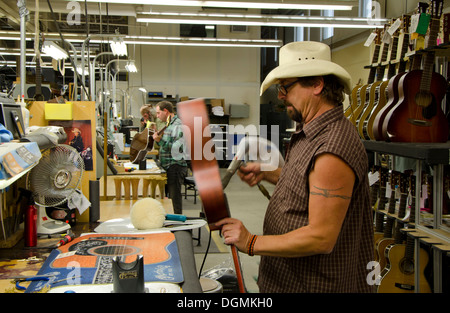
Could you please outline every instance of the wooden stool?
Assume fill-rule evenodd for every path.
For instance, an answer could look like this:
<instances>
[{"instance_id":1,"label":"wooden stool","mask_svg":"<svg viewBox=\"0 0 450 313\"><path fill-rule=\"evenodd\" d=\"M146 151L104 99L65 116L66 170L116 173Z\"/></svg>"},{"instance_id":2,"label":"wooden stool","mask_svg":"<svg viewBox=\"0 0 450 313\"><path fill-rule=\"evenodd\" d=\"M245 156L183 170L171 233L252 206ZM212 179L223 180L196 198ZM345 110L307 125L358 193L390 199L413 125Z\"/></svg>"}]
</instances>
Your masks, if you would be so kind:
<instances>
[{"instance_id":1,"label":"wooden stool","mask_svg":"<svg viewBox=\"0 0 450 313\"><path fill-rule=\"evenodd\" d=\"M115 189L115 194L116 192L115 198L119 201L122 197L122 182L124 186L124 199L129 201L132 195L132 200L136 200L138 197L138 188L141 177L137 176L116 176L118 177L114 177Z\"/></svg>"},{"instance_id":2,"label":"wooden stool","mask_svg":"<svg viewBox=\"0 0 450 313\"><path fill-rule=\"evenodd\" d=\"M165 196L165 185L167 181L166 177L159 176L153 175L155 176L148 176L143 178L143 196L144 198L148 196L148 190L149 184L151 187L151 197L154 198L156 197L156 188L158 185L162 200Z\"/></svg>"},{"instance_id":3,"label":"wooden stool","mask_svg":"<svg viewBox=\"0 0 450 313\"><path fill-rule=\"evenodd\" d=\"M114 177L115 191L115 196L116 200L120 200L121 198L122 192L121 194L122 188L122 177L120 176Z\"/></svg>"},{"instance_id":4,"label":"wooden stool","mask_svg":"<svg viewBox=\"0 0 450 313\"><path fill-rule=\"evenodd\" d=\"M134 177L130 178L132 190L132 198L133 200L137 200L138 198L138 192L139 194L138 188L140 180L140 177Z\"/></svg>"}]
</instances>

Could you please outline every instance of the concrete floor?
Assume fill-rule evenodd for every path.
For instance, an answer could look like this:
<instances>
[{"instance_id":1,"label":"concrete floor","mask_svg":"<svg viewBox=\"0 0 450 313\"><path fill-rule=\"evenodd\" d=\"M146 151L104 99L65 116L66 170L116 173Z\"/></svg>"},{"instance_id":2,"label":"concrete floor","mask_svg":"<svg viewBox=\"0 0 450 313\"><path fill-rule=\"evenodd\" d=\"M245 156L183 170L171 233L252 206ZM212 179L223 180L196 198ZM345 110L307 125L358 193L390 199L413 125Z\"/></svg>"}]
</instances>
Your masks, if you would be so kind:
<instances>
[{"instance_id":1,"label":"concrete floor","mask_svg":"<svg viewBox=\"0 0 450 313\"><path fill-rule=\"evenodd\" d=\"M234 175L225 190L229 205L231 216L242 221L248 230L253 234L262 234L263 220L268 203L268 199L261 193L257 187L249 187L246 183L242 182L238 176ZM249 293L255 293L259 292L256 282L256 278L258 273L259 260L258 256L251 257L243 253L239 253L240 262L246 288ZM229 247L223 244L223 240L218 236L218 232L214 231L212 235L212 239L219 249L220 253L208 253L202 272L228 262L232 264L231 253ZM201 202L198 198L195 205L192 196L187 199L183 199L183 215L198 217L201 210ZM197 271L199 271L205 255L204 253L195 253ZM263 184L271 195L275 187L268 183ZM226 169L220 169L222 177ZM209 236L202 232L202 236Z\"/></svg>"}]
</instances>

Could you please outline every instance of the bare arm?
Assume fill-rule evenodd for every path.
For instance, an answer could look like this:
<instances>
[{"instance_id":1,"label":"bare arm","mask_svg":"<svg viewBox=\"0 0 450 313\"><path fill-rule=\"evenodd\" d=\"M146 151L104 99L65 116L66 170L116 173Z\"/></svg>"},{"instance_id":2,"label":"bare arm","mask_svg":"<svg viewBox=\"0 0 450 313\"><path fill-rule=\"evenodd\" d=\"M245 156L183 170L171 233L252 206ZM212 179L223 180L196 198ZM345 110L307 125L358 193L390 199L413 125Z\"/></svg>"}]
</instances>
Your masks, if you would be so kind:
<instances>
[{"instance_id":1,"label":"bare arm","mask_svg":"<svg viewBox=\"0 0 450 313\"><path fill-rule=\"evenodd\" d=\"M309 201L309 224L305 226L282 235L268 236L258 236L254 248L254 254L284 257L298 257L330 253L333 249L340 232L351 199L355 177L354 172L342 159L330 154L323 154L316 159L314 168L309 175L310 194ZM218 223L223 226L222 232L225 238L225 243L234 244L242 251L246 252L248 242L250 235L240 221L224 220Z\"/></svg>"}]
</instances>

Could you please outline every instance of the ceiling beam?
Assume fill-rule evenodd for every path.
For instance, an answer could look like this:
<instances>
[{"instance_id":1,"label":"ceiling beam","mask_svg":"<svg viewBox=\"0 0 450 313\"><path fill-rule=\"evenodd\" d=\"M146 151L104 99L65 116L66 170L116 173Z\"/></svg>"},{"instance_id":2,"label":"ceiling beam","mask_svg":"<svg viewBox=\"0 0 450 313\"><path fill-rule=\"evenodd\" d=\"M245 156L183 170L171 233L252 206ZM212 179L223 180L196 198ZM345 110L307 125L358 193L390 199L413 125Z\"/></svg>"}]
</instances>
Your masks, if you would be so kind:
<instances>
[{"instance_id":1,"label":"ceiling beam","mask_svg":"<svg viewBox=\"0 0 450 313\"><path fill-rule=\"evenodd\" d=\"M20 18L17 6L13 8L3 0L0 0L0 12L9 19L15 24L20 27ZM34 22L31 21L31 18L26 24L26 30L32 32L30 31L34 31Z\"/></svg>"}]
</instances>

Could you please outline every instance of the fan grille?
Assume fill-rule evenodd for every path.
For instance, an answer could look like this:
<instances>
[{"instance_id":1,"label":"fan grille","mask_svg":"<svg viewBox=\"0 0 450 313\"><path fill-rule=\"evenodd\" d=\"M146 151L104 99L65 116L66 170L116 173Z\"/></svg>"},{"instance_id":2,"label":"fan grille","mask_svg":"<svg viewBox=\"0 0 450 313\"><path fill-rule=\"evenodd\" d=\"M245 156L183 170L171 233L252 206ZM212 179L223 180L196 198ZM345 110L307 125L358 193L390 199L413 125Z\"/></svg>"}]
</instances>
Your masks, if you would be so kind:
<instances>
[{"instance_id":1,"label":"fan grille","mask_svg":"<svg viewBox=\"0 0 450 313\"><path fill-rule=\"evenodd\" d=\"M80 183L84 169L84 162L77 150L70 146L66 145L58 145L44 151L38 164L30 171L28 180L29 184L29 188L33 193L34 199L37 204L44 206L55 206L64 203L78 187Z\"/></svg>"}]
</instances>

